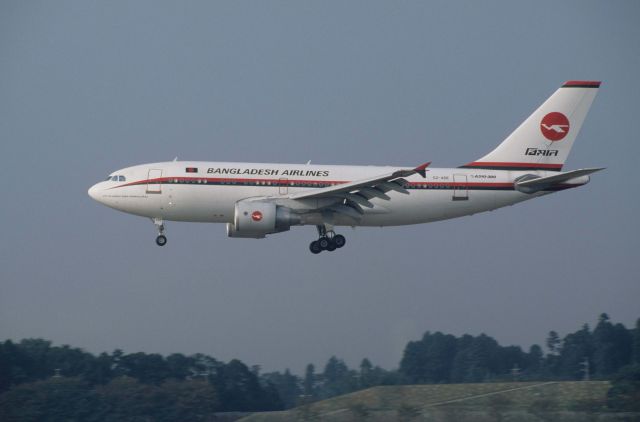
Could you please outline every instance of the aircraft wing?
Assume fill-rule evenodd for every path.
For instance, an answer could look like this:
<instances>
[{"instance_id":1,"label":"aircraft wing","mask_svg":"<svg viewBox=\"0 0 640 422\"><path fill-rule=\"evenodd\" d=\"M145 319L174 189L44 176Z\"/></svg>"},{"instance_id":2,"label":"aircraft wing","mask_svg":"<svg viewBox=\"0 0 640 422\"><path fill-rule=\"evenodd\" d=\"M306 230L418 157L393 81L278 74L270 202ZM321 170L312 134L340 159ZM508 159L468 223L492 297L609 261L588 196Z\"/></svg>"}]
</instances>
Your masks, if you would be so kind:
<instances>
[{"instance_id":1,"label":"aircraft wing","mask_svg":"<svg viewBox=\"0 0 640 422\"><path fill-rule=\"evenodd\" d=\"M299 200L304 199L333 198L342 200L342 203L330 206L327 210L345 214L357 219L363 214L362 206L369 208L374 206L369 200L373 198L379 198L385 200L391 199L386 193L392 190L405 194L410 193L402 186L406 182L401 178L410 176L417 173L425 177L426 169L430 164L430 161L412 169L402 169L386 174L366 179L358 180L351 182L318 189L307 190L289 195L289 199Z\"/></svg>"}]
</instances>

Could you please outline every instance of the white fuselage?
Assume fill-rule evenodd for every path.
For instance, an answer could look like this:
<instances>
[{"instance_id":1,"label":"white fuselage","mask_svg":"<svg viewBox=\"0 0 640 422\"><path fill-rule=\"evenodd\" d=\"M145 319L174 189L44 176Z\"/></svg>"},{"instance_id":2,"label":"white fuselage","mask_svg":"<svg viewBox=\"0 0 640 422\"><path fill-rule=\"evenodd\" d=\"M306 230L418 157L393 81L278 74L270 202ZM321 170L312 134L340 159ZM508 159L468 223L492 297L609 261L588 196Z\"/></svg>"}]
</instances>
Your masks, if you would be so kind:
<instances>
[{"instance_id":1,"label":"white fuselage","mask_svg":"<svg viewBox=\"0 0 640 422\"><path fill-rule=\"evenodd\" d=\"M97 183L89 191L90 196L109 207L135 215L173 221L233 223L235 202L249 198L270 197L285 197L296 192L336 185L394 171L397 167L235 163L181 161L147 164L130 167L112 173L109 180ZM531 174L543 177L555 173L538 170L516 171L460 168L428 169L424 178L416 174L406 178L408 195L393 191L387 193L391 200L375 198L369 200L375 207L365 208L361 219L356 222L352 218L337 216L333 224L338 225L357 226L391 226L423 223L469 215L510 205L552 192L548 190L531 195L514 190L514 179L525 174ZM302 224L321 224L311 216ZM318 208L323 204L315 203L305 205ZM577 187L582 183L563 187Z\"/></svg>"}]
</instances>

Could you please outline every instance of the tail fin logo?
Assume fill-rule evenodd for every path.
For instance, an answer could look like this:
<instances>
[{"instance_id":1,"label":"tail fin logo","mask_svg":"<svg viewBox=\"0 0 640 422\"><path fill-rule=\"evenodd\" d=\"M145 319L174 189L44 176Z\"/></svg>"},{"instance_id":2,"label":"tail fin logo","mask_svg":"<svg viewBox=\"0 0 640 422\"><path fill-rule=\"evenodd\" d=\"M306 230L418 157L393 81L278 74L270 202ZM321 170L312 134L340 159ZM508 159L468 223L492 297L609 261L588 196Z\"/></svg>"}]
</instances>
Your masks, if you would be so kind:
<instances>
[{"instance_id":1,"label":"tail fin logo","mask_svg":"<svg viewBox=\"0 0 640 422\"><path fill-rule=\"evenodd\" d=\"M562 140L569 132L570 124L568 118L564 114L557 112L551 112L544 116L541 122L540 127L542 133L545 138L553 142Z\"/></svg>"}]
</instances>

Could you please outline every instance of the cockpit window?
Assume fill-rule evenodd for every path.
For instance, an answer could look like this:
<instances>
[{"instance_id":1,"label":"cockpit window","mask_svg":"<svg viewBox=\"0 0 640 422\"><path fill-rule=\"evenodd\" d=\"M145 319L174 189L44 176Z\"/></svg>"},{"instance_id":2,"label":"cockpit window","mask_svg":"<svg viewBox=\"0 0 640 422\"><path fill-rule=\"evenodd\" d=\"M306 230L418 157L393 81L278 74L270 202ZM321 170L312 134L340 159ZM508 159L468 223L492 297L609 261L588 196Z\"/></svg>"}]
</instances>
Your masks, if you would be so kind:
<instances>
[{"instance_id":1,"label":"cockpit window","mask_svg":"<svg viewBox=\"0 0 640 422\"><path fill-rule=\"evenodd\" d=\"M111 179L111 181L118 181L118 176L112 176Z\"/></svg>"},{"instance_id":2,"label":"cockpit window","mask_svg":"<svg viewBox=\"0 0 640 422\"><path fill-rule=\"evenodd\" d=\"M120 175L119 177L118 175L118 180L121 181L121 182L126 180L125 176Z\"/></svg>"}]
</instances>

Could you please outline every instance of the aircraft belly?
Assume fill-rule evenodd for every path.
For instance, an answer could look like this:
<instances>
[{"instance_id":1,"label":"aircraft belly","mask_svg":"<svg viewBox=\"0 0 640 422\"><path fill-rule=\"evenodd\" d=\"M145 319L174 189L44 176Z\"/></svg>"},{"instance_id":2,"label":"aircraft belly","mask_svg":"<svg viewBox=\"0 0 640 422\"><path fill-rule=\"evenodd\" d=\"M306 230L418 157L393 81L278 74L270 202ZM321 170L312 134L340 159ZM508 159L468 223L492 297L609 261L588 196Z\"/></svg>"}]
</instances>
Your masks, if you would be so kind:
<instances>
[{"instance_id":1,"label":"aircraft belly","mask_svg":"<svg viewBox=\"0 0 640 422\"><path fill-rule=\"evenodd\" d=\"M479 191L470 193L467 200L453 200L453 190L425 190L413 192L408 196L402 195L395 196L389 201L382 201L389 212L385 214L369 214L365 213L359 223L355 224L353 220L348 218L340 218L338 225L386 226L419 224L464 216L495 209L496 205L495 191Z\"/></svg>"}]
</instances>

